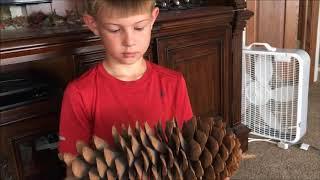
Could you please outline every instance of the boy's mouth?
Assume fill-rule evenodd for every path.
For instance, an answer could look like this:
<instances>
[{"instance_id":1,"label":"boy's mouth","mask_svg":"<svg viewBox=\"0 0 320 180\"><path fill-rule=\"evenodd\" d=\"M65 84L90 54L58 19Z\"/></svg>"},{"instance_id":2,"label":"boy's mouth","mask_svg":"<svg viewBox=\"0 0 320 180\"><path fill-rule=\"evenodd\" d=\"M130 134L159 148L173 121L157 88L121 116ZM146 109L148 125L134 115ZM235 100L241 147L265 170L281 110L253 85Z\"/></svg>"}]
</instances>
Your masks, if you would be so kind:
<instances>
[{"instance_id":1,"label":"boy's mouth","mask_svg":"<svg viewBox=\"0 0 320 180\"><path fill-rule=\"evenodd\" d=\"M135 52L124 52L126 53L122 53L125 58L130 58L134 57L139 53Z\"/></svg>"}]
</instances>

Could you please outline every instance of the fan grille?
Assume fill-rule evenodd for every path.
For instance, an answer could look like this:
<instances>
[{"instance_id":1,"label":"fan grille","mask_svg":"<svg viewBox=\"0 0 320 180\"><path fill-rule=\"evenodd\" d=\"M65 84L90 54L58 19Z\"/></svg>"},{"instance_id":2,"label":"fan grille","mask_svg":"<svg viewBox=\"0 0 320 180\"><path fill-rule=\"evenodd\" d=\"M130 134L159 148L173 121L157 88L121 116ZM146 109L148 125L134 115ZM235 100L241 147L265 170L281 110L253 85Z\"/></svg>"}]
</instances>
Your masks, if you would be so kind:
<instances>
[{"instance_id":1,"label":"fan grille","mask_svg":"<svg viewBox=\"0 0 320 180\"><path fill-rule=\"evenodd\" d=\"M242 92L241 121L251 129L251 134L261 135L265 137L288 142L292 141L296 139L297 129L299 125L297 121L299 80L299 61L293 57L281 57L271 54L255 53L251 51L244 51L242 61Z\"/></svg>"}]
</instances>

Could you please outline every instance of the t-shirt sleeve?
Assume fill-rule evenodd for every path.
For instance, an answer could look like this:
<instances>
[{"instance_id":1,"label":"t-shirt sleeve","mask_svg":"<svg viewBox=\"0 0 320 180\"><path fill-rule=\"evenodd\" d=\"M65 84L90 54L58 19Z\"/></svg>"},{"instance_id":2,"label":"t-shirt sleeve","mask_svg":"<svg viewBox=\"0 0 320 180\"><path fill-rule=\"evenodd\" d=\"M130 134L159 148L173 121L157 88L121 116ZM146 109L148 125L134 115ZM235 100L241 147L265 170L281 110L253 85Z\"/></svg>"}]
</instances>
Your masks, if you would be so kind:
<instances>
[{"instance_id":1,"label":"t-shirt sleeve","mask_svg":"<svg viewBox=\"0 0 320 180\"><path fill-rule=\"evenodd\" d=\"M89 115L86 110L84 102L82 97L79 91L76 86L71 83L67 87L64 93L61 109L59 129L59 133L60 139L58 148L60 153L70 153L75 155L77 154L76 147L76 143L79 139L85 142L85 143L89 143L92 131Z\"/></svg>"},{"instance_id":2,"label":"t-shirt sleeve","mask_svg":"<svg viewBox=\"0 0 320 180\"><path fill-rule=\"evenodd\" d=\"M179 127L182 127L184 121L190 120L193 116L192 108L190 102L186 85L186 83L182 74L181 74L178 81L176 95L176 107L175 114L178 124Z\"/></svg>"}]
</instances>

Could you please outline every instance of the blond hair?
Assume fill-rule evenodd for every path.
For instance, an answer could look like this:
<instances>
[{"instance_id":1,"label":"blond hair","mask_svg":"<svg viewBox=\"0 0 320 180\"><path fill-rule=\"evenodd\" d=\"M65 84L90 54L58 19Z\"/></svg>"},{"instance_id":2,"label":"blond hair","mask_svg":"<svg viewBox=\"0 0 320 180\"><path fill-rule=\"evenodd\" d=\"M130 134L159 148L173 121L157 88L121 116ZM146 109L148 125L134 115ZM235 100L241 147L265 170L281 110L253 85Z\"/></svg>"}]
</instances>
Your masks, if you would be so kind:
<instances>
[{"instance_id":1,"label":"blond hair","mask_svg":"<svg viewBox=\"0 0 320 180\"><path fill-rule=\"evenodd\" d=\"M155 6L155 0L86 0L85 12L90 15L94 17L96 17L99 11L103 9L105 11L111 16L116 15L127 16L149 11L150 11L151 13Z\"/></svg>"}]
</instances>

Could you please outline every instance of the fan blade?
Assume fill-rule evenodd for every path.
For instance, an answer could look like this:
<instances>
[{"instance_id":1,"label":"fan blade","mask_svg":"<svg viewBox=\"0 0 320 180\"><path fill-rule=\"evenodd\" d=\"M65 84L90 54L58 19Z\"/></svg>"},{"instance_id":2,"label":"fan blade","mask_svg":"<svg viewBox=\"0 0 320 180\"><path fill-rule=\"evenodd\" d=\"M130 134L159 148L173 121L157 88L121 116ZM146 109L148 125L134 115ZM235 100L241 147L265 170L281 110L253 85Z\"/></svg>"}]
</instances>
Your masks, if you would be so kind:
<instances>
[{"instance_id":1,"label":"fan blade","mask_svg":"<svg viewBox=\"0 0 320 180\"><path fill-rule=\"evenodd\" d=\"M276 101L280 102L284 102L293 101L295 99L294 92L294 87L292 86L281 86L283 87L275 88L275 89L271 91L272 95L272 99L274 99Z\"/></svg>"},{"instance_id":2,"label":"fan blade","mask_svg":"<svg viewBox=\"0 0 320 180\"><path fill-rule=\"evenodd\" d=\"M263 105L267 104L270 99L271 101L272 95L271 93L272 91L270 86L265 86L261 85L258 81L253 81L245 87L246 89L245 88L246 93L246 97L250 102L251 103L255 105Z\"/></svg>"},{"instance_id":3,"label":"fan blade","mask_svg":"<svg viewBox=\"0 0 320 180\"><path fill-rule=\"evenodd\" d=\"M281 126L280 118L277 118L274 113L270 110L270 106L266 105L265 105L258 107L259 111L259 114L265 124L269 126L270 128L277 129L279 130Z\"/></svg>"},{"instance_id":4,"label":"fan blade","mask_svg":"<svg viewBox=\"0 0 320 180\"><path fill-rule=\"evenodd\" d=\"M255 63L255 76L257 81L262 85L267 86L269 82L270 81L272 80L273 68L271 59L267 59L267 57L263 56L257 56L259 57Z\"/></svg>"}]
</instances>

